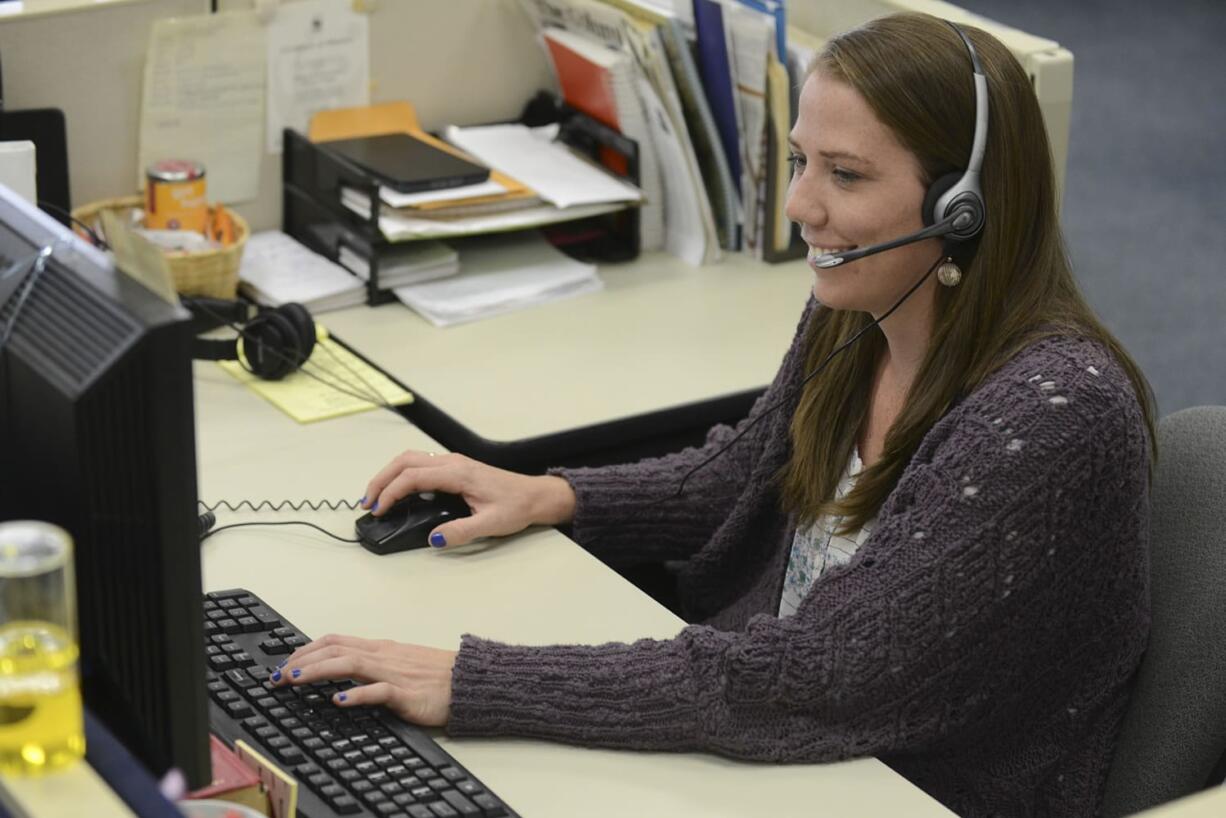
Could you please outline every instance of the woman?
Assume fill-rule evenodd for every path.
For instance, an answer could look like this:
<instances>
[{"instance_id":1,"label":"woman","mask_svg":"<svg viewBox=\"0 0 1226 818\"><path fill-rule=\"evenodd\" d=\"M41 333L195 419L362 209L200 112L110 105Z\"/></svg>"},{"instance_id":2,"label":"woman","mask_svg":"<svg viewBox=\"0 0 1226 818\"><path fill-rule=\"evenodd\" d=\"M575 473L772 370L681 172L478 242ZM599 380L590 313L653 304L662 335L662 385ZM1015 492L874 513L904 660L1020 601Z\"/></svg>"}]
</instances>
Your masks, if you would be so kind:
<instances>
[{"instance_id":1,"label":"woman","mask_svg":"<svg viewBox=\"0 0 1226 818\"><path fill-rule=\"evenodd\" d=\"M598 646L515 647L464 636L459 652L329 636L289 656L283 684L351 677L370 683L337 695L340 706L383 703L411 721L447 727L453 735L513 734L610 747L709 751L739 758L789 762L876 755L960 814L1092 814L1098 810L1116 731L1149 630L1146 523L1152 417L1145 379L1079 296L1062 247L1046 133L1027 76L1005 48L982 31L967 28L987 77L991 102L982 179L987 218L978 239L950 250L932 238L826 269L813 262L814 285L794 342L770 388L738 429L714 428L703 448L629 465L521 477L454 455L401 454L370 482L364 505L385 508L412 491L460 492L475 513L435 531L436 546L511 533L534 523L573 523L576 540L611 561L683 560L682 593L691 625L673 639ZM975 127L975 97L967 48L954 28L930 16L898 14L832 39L805 81L792 139L795 169L786 209L816 256L873 245L921 229L921 204L931 181L966 168ZM927 276L949 251L958 268ZM860 341L830 358L834 350L867 327Z\"/></svg>"}]
</instances>

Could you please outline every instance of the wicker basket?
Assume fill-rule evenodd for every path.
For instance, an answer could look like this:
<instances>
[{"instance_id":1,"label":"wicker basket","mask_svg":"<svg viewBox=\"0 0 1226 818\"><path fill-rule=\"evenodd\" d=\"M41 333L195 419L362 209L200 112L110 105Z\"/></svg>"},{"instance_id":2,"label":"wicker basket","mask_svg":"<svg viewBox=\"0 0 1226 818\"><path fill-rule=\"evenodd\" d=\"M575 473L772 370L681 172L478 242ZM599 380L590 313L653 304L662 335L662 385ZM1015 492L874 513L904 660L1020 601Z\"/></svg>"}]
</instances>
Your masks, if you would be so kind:
<instances>
[{"instance_id":1,"label":"wicker basket","mask_svg":"<svg viewBox=\"0 0 1226 818\"><path fill-rule=\"evenodd\" d=\"M245 220L233 210L227 210L235 226L235 238L233 243L223 248L189 252L185 251L167 252L166 256L176 289L182 295L207 296L230 299L236 297L241 257L250 231ZM72 215L95 230L99 230L99 214L104 210L129 211L143 207L144 201L140 194L97 201L74 209Z\"/></svg>"}]
</instances>

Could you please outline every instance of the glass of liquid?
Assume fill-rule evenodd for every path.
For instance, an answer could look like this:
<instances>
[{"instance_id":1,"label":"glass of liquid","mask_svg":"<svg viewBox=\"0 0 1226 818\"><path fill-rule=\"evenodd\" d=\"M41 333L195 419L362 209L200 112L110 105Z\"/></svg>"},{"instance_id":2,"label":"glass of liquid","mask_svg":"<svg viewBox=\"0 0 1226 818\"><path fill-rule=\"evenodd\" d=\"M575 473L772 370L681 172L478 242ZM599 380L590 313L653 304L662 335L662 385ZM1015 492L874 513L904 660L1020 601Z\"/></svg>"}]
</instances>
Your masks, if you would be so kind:
<instances>
[{"instance_id":1,"label":"glass of liquid","mask_svg":"<svg viewBox=\"0 0 1226 818\"><path fill-rule=\"evenodd\" d=\"M60 768L83 757L85 749L82 706L77 671L78 651L71 537L62 529L46 523L30 521L0 522L0 774L32 774Z\"/></svg>"}]
</instances>

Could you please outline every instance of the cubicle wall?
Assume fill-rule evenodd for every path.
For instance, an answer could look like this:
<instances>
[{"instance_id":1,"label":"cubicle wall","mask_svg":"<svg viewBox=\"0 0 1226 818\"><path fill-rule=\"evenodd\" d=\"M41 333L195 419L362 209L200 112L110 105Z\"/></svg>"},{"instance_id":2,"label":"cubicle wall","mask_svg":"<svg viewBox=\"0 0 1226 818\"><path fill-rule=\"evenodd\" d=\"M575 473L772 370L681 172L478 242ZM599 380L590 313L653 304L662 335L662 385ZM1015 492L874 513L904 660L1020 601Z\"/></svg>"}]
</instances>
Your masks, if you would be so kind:
<instances>
[{"instance_id":1,"label":"cubicle wall","mask_svg":"<svg viewBox=\"0 0 1226 818\"><path fill-rule=\"evenodd\" d=\"M137 143L144 58L152 22L158 18L208 12L210 0L128 0L0 17L0 58L3 70L5 109L56 107L65 111L68 133L70 189L73 204L135 192L137 179Z\"/></svg>"},{"instance_id":2,"label":"cubicle wall","mask_svg":"<svg viewBox=\"0 0 1226 818\"><path fill-rule=\"evenodd\" d=\"M153 19L207 12L210 0L116 0L53 14L0 17L0 57L3 61L6 107L60 107L67 115L73 204L134 192L138 179L137 144L143 63ZM371 101L410 100L426 128L514 118L537 89L555 86L534 32L516 0L370 0L354 3L371 13ZM1063 180L1072 92L1072 55L1053 42L987 21L940 0L805 0L788 4L794 26L824 36L897 9L921 10L978 24L1003 39L1032 75L1047 122L1059 178ZM238 207L256 230L280 225L280 157L263 157L259 198ZM255 0L219 0L219 9L252 8Z\"/></svg>"}]
</instances>

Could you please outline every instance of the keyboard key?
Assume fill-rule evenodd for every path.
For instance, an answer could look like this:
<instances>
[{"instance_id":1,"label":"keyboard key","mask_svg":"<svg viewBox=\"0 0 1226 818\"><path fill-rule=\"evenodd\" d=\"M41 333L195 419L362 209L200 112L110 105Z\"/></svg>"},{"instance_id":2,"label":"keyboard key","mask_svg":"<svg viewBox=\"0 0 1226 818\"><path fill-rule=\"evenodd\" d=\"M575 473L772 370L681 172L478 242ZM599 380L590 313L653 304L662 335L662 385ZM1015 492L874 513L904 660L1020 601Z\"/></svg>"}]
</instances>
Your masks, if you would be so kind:
<instances>
[{"instance_id":1,"label":"keyboard key","mask_svg":"<svg viewBox=\"0 0 1226 818\"><path fill-rule=\"evenodd\" d=\"M227 634L234 634L241 633L242 629L235 619L225 619L217 620L217 625L220 630Z\"/></svg>"},{"instance_id":2,"label":"keyboard key","mask_svg":"<svg viewBox=\"0 0 1226 818\"><path fill-rule=\"evenodd\" d=\"M460 791L471 796L482 792L482 787L472 780L467 779L456 782L456 788Z\"/></svg>"},{"instance_id":3,"label":"keyboard key","mask_svg":"<svg viewBox=\"0 0 1226 818\"><path fill-rule=\"evenodd\" d=\"M465 774L457 768L452 766L446 766L439 769L439 775L451 782L454 782L464 778Z\"/></svg>"},{"instance_id":4,"label":"keyboard key","mask_svg":"<svg viewBox=\"0 0 1226 818\"><path fill-rule=\"evenodd\" d=\"M238 617L237 621L245 633L251 633L263 630L261 623L256 618L248 616Z\"/></svg>"},{"instance_id":5,"label":"keyboard key","mask_svg":"<svg viewBox=\"0 0 1226 818\"><path fill-rule=\"evenodd\" d=\"M430 804L430 811L438 818L456 818L459 814L455 809L445 802L441 801Z\"/></svg>"},{"instance_id":6,"label":"keyboard key","mask_svg":"<svg viewBox=\"0 0 1226 818\"><path fill-rule=\"evenodd\" d=\"M305 779L312 788L317 791L323 787L334 783L334 778L321 771L306 777Z\"/></svg>"},{"instance_id":7,"label":"keyboard key","mask_svg":"<svg viewBox=\"0 0 1226 818\"><path fill-rule=\"evenodd\" d=\"M255 715L243 720L242 725L250 732L254 732L261 727L268 726L268 722L263 716Z\"/></svg>"},{"instance_id":8,"label":"keyboard key","mask_svg":"<svg viewBox=\"0 0 1226 818\"><path fill-rule=\"evenodd\" d=\"M352 796L346 795L342 795L328 802L338 814L354 814L361 811L361 806Z\"/></svg>"},{"instance_id":9,"label":"keyboard key","mask_svg":"<svg viewBox=\"0 0 1226 818\"><path fill-rule=\"evenodd\" d=\"M248 594L238 598L238 604L247 607L255 606L260 604L259 600L253 595Z\"/></svg>"},{"instance_id":10,"label":"keyboard key","mask_svg":"<svg viewBox=\"0 0 1226 818\"><path fill-rule=\"evenodd\" d=\"M272 635L280 639L297 635L293 629L286 627L278 627L272 630Z\"/></svg>"},{"instance_id":11,"label":"keyboard key","mask_svg":"<svg viewBox=\"0 0 1226 818\"><path fill-rule=\"evenodd\" d=\"M208 664L210 668L216 671L223 671L232 668L234 664L229 655L222 654L212 656L208 657Z\"/></svg>"},{"instance_id":12,"label":"keyboard key","mask_svg":"<svg viewBox=\"0 0 1226 818\"><path fill-rule=\"evenodd\" d=\"M402 788L396 781L389 781L380 785L378 788L390 797L402 792Z\"/></svg>"},{"instance_id":13,"label":"keyboard key","mask_svg":"<svg viewBox=\"0 0 1226 818\"><path fill-rule=\"evenodd\" d=\"M361 779L353 782L351 785L352 790L360 794L371 790L375 788L371 782L365 779Z\"/></svg>"},{"instance_id":14,"label":"keyboard key","mask_svg":"<svg viewBox=\"0 0 1226 818\"><path fill-rule=\"evenodd\" d=\"M252 716L254 712L248 703L242 701L228 703L225 708L228 714L233 718L238 719L242 719L249 716Z\"/></svg>"},{"instance_id":15,"label":"keyboard key","mask_svg":"<svg viewBox=\"0 0 1226 818\"><path fill-rule=\"evenodd\" d=\"M274 736L270 736L266 744L274 749L290 746L290 740L283 736L278 735Z\"/></svg>"},{"instance_id":16,"label":"keyboard key","mask_svg":"<svg viewBox=\"0 0 1226 818\"><path fill-rule=\"evenodd\" d=\"M497 818L506 815L506 811L498 802L494 797L487 793L472 795L473 802L484 810L486 818Z\"/></svg>"},{"instance_id":17,"label":"keyboard key","mask_svg":"<svg viewBox=\"0 0 1226 818\"><path fill-rule=\"evenodd\" d=\"M272 655L289 654L292 650L279 639L267 639L260 643L259 647L267 654Z\"/></svg>"},{"instance_id":18,"label":"keyboard key","mask_svg":"<svg viewBox=\"0 0 1226 818\"><path fill-rule=\"evenodd\" d=\"M235 687L246 688L254 686L258 683L245 670L239 668L230 670L225 673L225 676Z\"/></svg>"},{"instance_id":19,"label":"keyboard key","mask_svg":"<svg viewBox=\"0 0 1226 818\"><path fill-rule=\"evenodd\" d=\"M450 805L458 814L467 818L472 818L472 816L481 816L481 810L476 807L473 802L463 795L455 790L449 790L442 793L443 800Z\"/></svg>"},{"instance_id":20,"label":"keyboard key","mask_svg":"<svg viewBox=\"0 0 1226 818\"><path fill-rule=\"evenodd\" d=\"M236 599L230 598L226 598L221 600L220 600L218 604L220 608L227 609L238 607L239 605Z\"/></svg>"},{"instance_id":21,"label":"keyboard key","mask_svg":"<svg viewBox=\"0 0 1226 818\"><path fill-rule=\"evenodd\" d=\"M372 788L362 794L361 798L369 804L374 805L388 800L388 796L378 789Z\"/></svg>"},{"instance_id":22,"label":"keyboard key","mask_svg":"<svg viewBox=\"0 0 1226 818\"><path fill-rule=\"evenodd\" d=\"M399 806L390 801L385 801L375 806L375 811L377 815L389 816L400 811Z\"/></svg>"},{"instance_id":23,"label":"keyboard key","mask_svg":"<svg viewBox=\"0 0 1226 818\"><path fill-rule=\"evenodd\" d=\"M345 790L340 786L336 784L330 784L320 789L320 794L324 797L329 799L338 797L341 795L345 794Z\"/></svg>"},{"instance_id":24,"label":"keyboard key","mask_svg":"<svg viewBox=\"0 0 1226 818\"><path fill-rule=\"evenodd\" d=\"M416 799L409 793L405 792L401 792L392 796L392 800L397 806L406 807L412 804L416 803Z\"/></svg>"},{"instance_id":25,"label":"keyboard key","mask_svg":"<svg viewBox=\"0 0 1226 818\"><path fill-rule=\"evenodd\" d=\"M439 778L435 778L426 781L427 786L431 787L433 790L441 792L451 788L450 784L445 779Z\"/></svg>"},{"instance_id":26,"label":"keyboard key","mask_svg":"<svg viewBox=\"0 0 1226 818\"><path fill-rule=\"evenodd\" d=\"M316 764L309 762L297 765L298 766L293 769L298 777L307 777L319 773L320 769Z\"/></svg>"},{"instance_id":27,"label":"keyboard key","mask_svg":"<svg viewBox=\"0 0 1226 818\"><path fill-rule=\"evenodd\" d=\"M290 746L281 749L277 751L277 755L282 762L287 765L292 765L304 762L306 758L302 751L295 747Z\"/></svg>"},{"instance_id":28,"label":"keyboard key","mask_svg":"<svg viewBox=\"0 0 1226 818\"><path fill-rule=\"evenodd\" d=\"M415 804L408 807L408 815L412 818L434 818L434 813L425 804Z\"/></svg>"}]
</instances>

